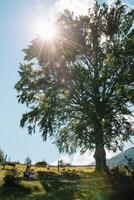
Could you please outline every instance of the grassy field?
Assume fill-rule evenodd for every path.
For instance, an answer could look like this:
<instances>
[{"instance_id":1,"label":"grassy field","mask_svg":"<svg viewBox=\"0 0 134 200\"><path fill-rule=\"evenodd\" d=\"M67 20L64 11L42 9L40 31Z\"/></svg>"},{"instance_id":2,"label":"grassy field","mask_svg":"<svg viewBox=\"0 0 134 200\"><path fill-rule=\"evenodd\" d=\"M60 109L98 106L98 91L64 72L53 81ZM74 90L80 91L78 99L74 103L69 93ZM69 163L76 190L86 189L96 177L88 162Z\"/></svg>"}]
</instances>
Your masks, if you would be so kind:
<instances>
[{"instance_id":1,"label":"grassy field","mask_svg":"<svg viewBox=\"0 0 134 200\"><path fill-rule=\"evenodd\" d=\"M19 181L16 185L8 186L4 185L3 179L5 175L8 171L12 170L12 166L5 166L4 170L0 169L0 200L133 200L134 194L132 193L134 184L130 184L129 189L128 186L126 191L125 186L121 180L124 190L120 184L120 180L112 179L114 178L108 176L99 174L100 173L95 173L93 168L85 167L74 167L60 168L60 172L57 171L57 167L50 167L49 169L41 167L33 167L37 174L36 179L32 180L25 180L23 177L23 172L25 169L25 165L16 165L17 177ZM129 193L130 197L127 197Z\"/></svg>"}]
</instances>

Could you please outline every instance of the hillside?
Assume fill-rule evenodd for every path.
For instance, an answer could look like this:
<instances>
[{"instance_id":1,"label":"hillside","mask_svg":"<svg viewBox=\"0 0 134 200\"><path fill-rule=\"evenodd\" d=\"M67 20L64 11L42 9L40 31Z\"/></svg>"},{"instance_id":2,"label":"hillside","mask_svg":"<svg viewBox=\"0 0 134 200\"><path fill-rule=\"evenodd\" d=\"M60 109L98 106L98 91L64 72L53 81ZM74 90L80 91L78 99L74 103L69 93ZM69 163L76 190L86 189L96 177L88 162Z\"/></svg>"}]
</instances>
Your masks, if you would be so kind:
<instances>
[{"instance_id":1,"label":"hillside","mask_svg":"<svg viewBox=\"0 0 134 200\"><path fill-rule=\"evenodd\" d=\"M123 165L127 165L127 159L126 161L125 156L129 158L132 158L134 161L134 147L132 147L120 153L115 156L114 155L111 159L107 159L107 164L109 167L113 167ZM91 162L93 163L90 163L90 166L95 165L95 162Z\"/></svg>"},{"instance_id":2,"label":"hillside","mask_svg":"<svg viewBox=\"0 0 134 200\"><path fill-rule=\"evenodd\" d=\"M108 166L113 167L123 165L127 165L127 159L126 161L125 156L129 158L130 158L134 159L134 147L128 149L127 150L122 152L108 160L107 159Z\"/></svg>"}]
</instances>

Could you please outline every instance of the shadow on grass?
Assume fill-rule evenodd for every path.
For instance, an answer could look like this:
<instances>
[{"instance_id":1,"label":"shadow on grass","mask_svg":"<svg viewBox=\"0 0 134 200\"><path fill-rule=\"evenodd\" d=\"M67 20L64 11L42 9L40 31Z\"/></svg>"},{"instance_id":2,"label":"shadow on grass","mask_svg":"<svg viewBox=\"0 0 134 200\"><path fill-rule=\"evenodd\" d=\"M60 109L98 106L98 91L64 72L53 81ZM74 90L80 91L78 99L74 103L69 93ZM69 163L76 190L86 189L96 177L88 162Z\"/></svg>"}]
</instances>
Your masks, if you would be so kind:
<instances>
[{"instance_id":1,"label":"shadow on grass","mask_svg":"<svg viewBox=\"0 0 134 200\"><path fill-rule=\"evenodd\" d=\"M8 199L12 200L11 199L17 200L16 199L21 197L25 197L29 194L31 193L31 188L26 188L28 187L22 186L22 185L18 183L19 184L16 184L12 186L8 186L4 185L0 187L0 200L4 200Z\"/></svg>"},{"instance_id":2,"label":"shadow on grass","mask_svg":"<svg viewBox=\"0 0 134 200\"><path fill-rule=\"evenodd\" d=\"M121 199L122 200L134 200L134 178L130 176L122 175L123 174L120 174L120 173L110 177L111 182L112 184L112 188L114 192L109 195L111 197L108 199L112 200L111 199L117 200Z\"/></svg>"},{"instance_id":3,"label":"shadow on grass","mask_svg":"<svg viewBox=\"0 0 134 200\"><path fill-rule=\"evenodd\" d=\"M47 200L73 200L75 199L75 195L77 192L77 187L76 183L79 179L78 175L73 174L69 173L66 173L59 175L55 173L51 172L39 172L38 175L38 179L41 184L41 190L37 191L38 188L34 188L35 186L33 187L32 184L26 184L27 186L26 188L24 181L23 184L19 183L15 184L11 186L7 186L5 185L1 186L0 191L0 200ZM27 180L27 183L35 183L35 180Z\"/></svg>"},{"instance_id":4,"label":"shadow on grass","mask_svg":"<svg viewBox=\"0 0 134 200\"><path fill-rule=\"evenodd\" d=\"M79 179L79 177L74 175L75 174L68 173L60 175L58 175L55 173L45 173L39 172L39 178L42 185L46 193L44 195L36 196L35 200L36 199L39 200L44 198L46 200L73 200L75 197L76 192L77 194L77 185L76 183Z\"/></svg>"},{"instance_id":5,"label":"shadow on grass","mask_svg":"<svg viewBox=\"0 0 134 200\"><path fill-rule=\"evenodd\" d=\"M107 189L109 190L105 184L104 179L102 176L100 176L92 174L84 174L86 175L71 173L64 173L60 175L58 175L54 173L39 172L39 179L44 189L45 193L41 195L34 195L30 200L57 200L110 200L107 195L103 195L106 193Z\"/></svg>"},{"instance_id":6,"label":"shadow on grass","mask_svg":"<svg viewBox=\"0 0 134 200\"><path fill-rule=\"evenodd\" d=\"M58 174L51 172L38 172L38 180L32 180L24 181L23 184L17 184L11 187L3 185L0 189L0 200L134 200L134 184L133 180L129 177L115 176L109 176L96 173L87 174L83 174L69 173L67 172L62 174Z\"/></svg>"},{"instance_id":7,"label":"shadow on grass","mask_svg":"<svg viewBox=\"0 0 134 200\"><path fill-rule=\"evenodd\" d=\"M98 175L90 174L83 174L63 173L62 175L58 175L53 173L48 172L50 173L39 172L39 179L44 189L45 193L45 194L33 196L32 200L59 200L112 200L108 198L108 193L112 190L106 185L103 177Z\"/></svg>"}]
</instances>

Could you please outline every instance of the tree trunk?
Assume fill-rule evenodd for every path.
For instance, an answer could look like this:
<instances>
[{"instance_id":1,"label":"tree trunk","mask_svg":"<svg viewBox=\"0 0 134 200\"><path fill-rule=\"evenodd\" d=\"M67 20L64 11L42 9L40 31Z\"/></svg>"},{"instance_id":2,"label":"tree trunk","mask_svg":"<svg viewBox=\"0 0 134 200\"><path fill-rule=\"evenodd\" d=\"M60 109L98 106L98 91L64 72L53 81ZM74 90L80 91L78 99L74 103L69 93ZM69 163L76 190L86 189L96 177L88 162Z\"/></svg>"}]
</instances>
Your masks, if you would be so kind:
<instances>
[{"instance_id":1,"label":"tree trunk","mask_svg":"<svg viewBox=\"0 0 134 200\"><path fill-rule=\"evenodd\" d=\"M107 173L108 172L108 168L106 162L106 155L105 150L103 144L102 144L98 142L97 141L96 146L94 157L96 162L96 169L95 167L96 171L103 171Z\"/></svg>"},{"instance_id":2,"label":"tree trunk","mask_svg":"<svg viewBox=\"0 0 134 200\"><path fill-rule=\"evenodd\" d=\"M103 130L101 125L102 124L98 122L98 123L95 124L95 129L94 127L96 137L95 152L94 157L96 162L96 166L95 170L98 171L104 172L108 173L109 170L108 169L106 161L106 154L104 146L103 134Z\"/></svg>"}]
</instances>

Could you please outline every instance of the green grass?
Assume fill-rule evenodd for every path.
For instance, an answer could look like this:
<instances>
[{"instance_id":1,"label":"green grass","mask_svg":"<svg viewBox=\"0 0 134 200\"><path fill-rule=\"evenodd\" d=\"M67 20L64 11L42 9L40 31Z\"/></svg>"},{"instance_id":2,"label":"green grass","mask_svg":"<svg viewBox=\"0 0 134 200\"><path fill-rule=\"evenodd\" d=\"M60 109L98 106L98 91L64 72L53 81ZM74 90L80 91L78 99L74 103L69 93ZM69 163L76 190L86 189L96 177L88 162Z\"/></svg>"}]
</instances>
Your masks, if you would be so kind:
<instances>
[{"instance_id":1,"label":"green grass","mask_svg":"<svg viewBox=\"0 0 134 200\"><path fill-rule=\"evenodd\" d=\"M22 177L22 168L17 168L19 176L19 183L11 187L3 185L3 179L5 171L1 170L0 175L0 200L133 200L133 192L132 194L134 184L130 184L128 189L128 185L124 186L126 189L122 188L119 182L111 177L104 175L99 174L92 172L92 174L90 169L89 172L85 172L84 169L76 172L71 173L71 172L58 173L54 171L44 171L39 168L38 170L38 175L36 180L24 180ZM129 199L128 194L132 193ZM125 194L122 192L125 191Z\"/></svg>"},{"instance_id":2,"label":"green grass","mask_svg":"<svg viewBox=\"0 0 134 200\"><path fill-rule=\"evenodd\" d=\"M50 173L44 174L44 172L41 172L37 180L21 180L19 184L15 186L11 187L6 187L1 184L0 193L0 200L53 200L66 200L97 199L97 196L100 197L102 196L106 186L102 177L97 177L97 176L85 173L73 174L70 175L65 173L65 175L60 174ZM109 189L107 191L111 189L109 187Z\"/></svg>"},{"instance_id":3,"label":"green grass","mask_svg":"<svg viewBox=\"0 0 134 200\"><path fill-rule=\"evenodd\" d=\"M10 199L24 199L33 199L40 200L42 199L51 200L49 199L58 200L56 199L61 200L61 199L68 200L77 199L77 197L82 197L82 193L86 191L82 190L85 189L87 190L84 185L82 187L80 180L75 180L77 179L72 180L68 180L70 179L66 177L61 177L60 174L57 178L57 176L46 180L44 178L34 181L30 180L26 181L21 181L21 183L15 186L11 187L9 187L1 186L0 194L0 198L1 200Z\"/></svg>"}]
</instances>

